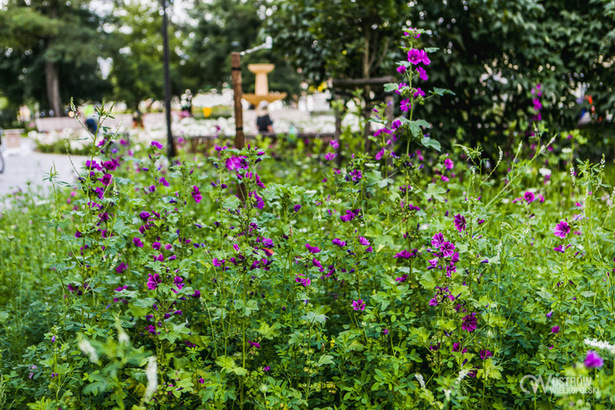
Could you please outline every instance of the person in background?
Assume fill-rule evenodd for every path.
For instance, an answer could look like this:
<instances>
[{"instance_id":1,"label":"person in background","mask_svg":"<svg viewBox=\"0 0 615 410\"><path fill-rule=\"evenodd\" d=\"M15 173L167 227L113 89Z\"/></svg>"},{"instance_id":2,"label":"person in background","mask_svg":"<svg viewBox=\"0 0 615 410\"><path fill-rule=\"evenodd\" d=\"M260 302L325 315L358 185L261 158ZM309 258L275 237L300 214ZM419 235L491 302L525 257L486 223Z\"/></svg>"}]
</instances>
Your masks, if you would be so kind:
<instances>
[{"instance_id":1,"label":"person in background","mask_svg":"<svg viewBox=\"0 0 615 410\"><path fill-rule=\"evenodd\" d=\"M257 124L258 132L262 134L263 133L273 134L273 122L270 117L268 111L268 101L261 101L258 106L257 111L257 118L256 122Z\"/></svg>"}]
</instances>

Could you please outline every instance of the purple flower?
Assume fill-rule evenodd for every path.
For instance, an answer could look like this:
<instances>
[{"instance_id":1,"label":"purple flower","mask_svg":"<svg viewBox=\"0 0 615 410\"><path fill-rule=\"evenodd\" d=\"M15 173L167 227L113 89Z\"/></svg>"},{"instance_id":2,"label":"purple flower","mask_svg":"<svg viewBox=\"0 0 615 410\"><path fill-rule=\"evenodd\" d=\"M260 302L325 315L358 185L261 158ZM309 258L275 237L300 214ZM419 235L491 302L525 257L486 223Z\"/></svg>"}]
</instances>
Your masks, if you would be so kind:
<instances>
[{"instance_id":1,"label":"purple flower","mask_svg":"<svg viewBox=\"0 0 615 410\"><path fill-rule=\"evenodd\" d=\"M125 272L127 270L128 266L123 262L121 262L116 268L116 272L119 274L121 274Z\"/></svg>"},{"instance_id":2,"label":"purple flower","mask_svg":"<svg viewBox=\"0 0 615 410\"><path fill-rule=\"evenodd\" d=\"M202 196L198 187L197 186L193 186L192 193L191 193L196 203L200 203L202 199Z\"/></svg>"},{"instance_id":3,"label":"purple flower","mask_svg":"<svg viewBox=\"0 0 615 410\"><path fill-rule=\"evenodd\" d=\"M270 366L264 366L263 369L264 372L270 371Z\"/></svg>"},{"instance_id":4,"label":"purple flower","mask_svg":"<svg viewBox=\"0 0 615 410\"><path fill-rule=\"evenodd\" d=\"M466 228L466 219L461 214L457 214L454 219L455 228L460 232L464 231Z\"/></svg>"},{"instance_id":5,"label":"purple flower","mask_svg":"<svg viewBox=\"0 0 615 410\"><path fill-rule=\"evenodd\" d=\"M369 246L370 244L370 243L366 238L361 236L359 239L360 244L365 246Z\"/></svg>"},{"instance_id":6,"label":"purple flower","mask_svg":"<svg viewBox=\"0 0 615 410\"><path fill-rule=\"evenodd\" d=\"M102 178L100 180L101 183L106 186L110 184L111 183L113 178L111 174L104 174Z\"/></svg>"},{"instance_id":7,"label":"purple flower","mask_svg":"<svg viewBox=\"0 0 615 410\"><path fill-rule=\"evenodd\" d=\"M428 79L428 77L425 70L421 67L417 67L417 69L416 69L419 75L419 78L424 81L427 81Z\"/></svg>"},{"instance_id":8,"label":"purple flower","mask_svg":"<svg viewBox=\"0 0 615 410\"><path fill-rule=\"evenodd\" d=\"M554 251L555 251L563 253L565 252L565 249L563 245L560 245L556 247L555 246Z\"/></svg>"},{"instance_id":9,"label":"purple flower","mask_svg":"<svg viewBox=\"0 0 615 410\"><path fill-rule=\"evenodd\" d=\"M477 319L475 315L477 314L473 313L470 315L465 316L462 320L462 329L471 332L477 329Z\"/></svg>"},{"instance_id":10,"label":"purple flower","mask_svg":"<svg viewBox=\"0 0 615 410\"><path fill-rule=\"evenodd\" d=\"M329 161L333 160L336 156L336 154L334 153L329 153L325 154L325 159Z\"/></svg>"},{"instance_id":11,"label":"purple flower","mask_svg":"<svg viewBox=\"0 0 615 410\"><path fill-rule=\"evenodd\" d=\"M342 247L346 246L346 242L341 240L337 238L336 238L332 240L332 243L338 246Z\"/></svg>"},{"instance_id":12,"label":"purple flower","mask_svg":"<svg viewBox=\"0 0 615 410\"><path fill-rule=\"evenodd\" d=\"M480 356L482 360L486 360L488 358L486 357L491 357L494 355L489 350L485 349L480 351Z\"/></svg>"},{"instance_id":13,"label":"purple flower","mask_svg":"<svg viewBox=\"0 0 615 410\"><path fill-rule=\"evenodd\" d=\"M587 354L586 358L584 362L585 366L589 368L598 368L602 367L604 363L602 358L595 352L590 350Z\"/></svg>"},{"instance_id":14,"label":"purple flower","mask_svg":"<svg viewBox=\"0 0 615 410\"><path fill-rule=\"evenodd\" d=\"M442 233L438 233L432 237L431 245L439 249L445 242L445 240Z\"/></svg>"},{"instance_id":15,"label":"purple flower","mask_svg":"<svg viewBox=\"0 0 615 410\"><path fill-rule=\"evenodd\" d=\"M309 243L307 243L306 246L311 253L315 254L321 252L321 251L318 247L312 246L311 247Z\"/></svg>"},{"instance_id":16,"label":"purple flower","mask_svg":"<svg viewBox=\"0 0 615 410\"><path fill-rule=\"evenodd\" d=\"M158 149L162 149L163 147L163 146L160 142L154 141L152 141L151 144L151 146L158 148Z\"/></svg>"},{"instance_id":17,"label":"purple flower","mask_svg":"<svg viewBox=\"0 0 615 410\"><path fill-rule=\"evenodd\" d=\"M244 169L248 168L248 167L247 163L244 163L244 157L232 157L228 159L227 159L225 164L228 170L240 169Z\"/></svg>"},{"instance_id":18,"label":"purple flower","mask_svg":"<svg viewBox=\"0 0 615 410\"><path fill-rule=\"evenodd\" d=\"M403 250L395 255L394 258L399 258L408 259L417 255L414 253L415 252L411 253L406 250Z\"/></svg>"},{"instance_id":19,"label":"purple flower","mask_svg":"<svg viewBox=\"0 0 615 410\"><path fill-rule=\"evenodd\" d=\"M148 279L147 286L150 290L152 290L156 289L159 284L161 283L161 279L158 273L154 274L155 275L150 274Z\"/></svg>"},{"instance_id":20,"label":"purple flower","mask_svg":"<svg viewBox=\"0 0 615 410\"><path fill-rule=\"evenodd\" d=\"M399 74L403 74L405 73L407 69L404 65L401 65L397 67L397 71Z\"/></svg>"},{"instance_id":21,"label":"purple flower","mask_svg":"<svg viewBox=\"0 0 615 410\"><path fill-rule=\"evenodd\" d=\"M296 205L295 206L294 204L293 209L295 213L299 211L300 210L302 206L298 204Z\"/></svg>"},{"instance_id":22,"label":"purple flower","mask_svg":"<svg viewBox=\"0 0 615 410\"><path fill-rule=\"evenodd\" d=\"M411 107L410 100L406 98L407 99L402 100L400 104L400 107L401 111L405 112L409 111Z\"/></svg>"},{"instance_id":23,"label":"purple flower","mask_svg":"<svg viewBox=\"0 0 615 410\"><path fill-rule=\"evenodd\" d=\"M361 299L360 299L352 302L352 306L355 311L364 311L365 309L365 302Z\"/></svg>"},{"instance_id":24,"label":"purple flower","mask_svg":"<svg viewBox=\"0 0 615 410\"><path fill-rule=\"evenodd\" d=\"M144 211L140 213L139 216L144 222L146 222L151 213Z\"/></svg>"},{"instance_id":25,"label":"purple flower","mask_svg":"<svg viewBox=\"0 0 615 410\"><path fill-rule=\"evenodd\" d=\"M133 242L135 246L139 247L143 247L144 246L143 243L140 238L136 237L134 239L133 237Z\"/></svg>"},{"instance_id":26,"label":"purple flower","mask_svg":"<svg viewBox=\"0 0 615 410\"><path fill-rule=\"evenodd\" d=\"M552 333L557 334L559 332L560 328L560 327L556 325L557 326L553 326L551 330Z\"/></svg>"},{"instance_id":27,"label":"purple flower","mask_svg":"<svg viewBox=\"0 0 615 410\"><path fill-rule=\"evenodd\" d=\"M553 314L553 311L550 311L550 312L546 314L546 316L547 318L551 318Z\"/></svg>"},{"instance_id":28,"label":"purple flower","mask_svg":"<svg viewBox=\"0 0 615 410\"><path fill-rule=\"evenodd\" d=\"M385 328L386 329L383 329L382 333L384 334L382 335L386 335L389 334L389 330Z\"/></svg>"},{"instance_id":29,"label":"purple flower","mask_svg":"<svg viewBox=\"0 0 615 410\"><path fill-rule=\"evenodd\" d=\"M339 143L338 140L332 140L331 142L330 140L330 145L335 149L336 149L339 147Z\"/></svg>"},{"instance_id":30,"label":"purple flower","mask_svg":"<svg viewBox=\"0 0 615 410\"><path fill-rule=\"evenodd\" d=\"M566 221L560 221L556 226L554 230L554 235L563 239L570 231L570 227Z\"/></svg>"},{"instance_id":31,"label":"purple flower","mask_svg":"<svg viewBox=\"0 0 615 410\"><path fill-rule=\"evenodd\" d=\"M448 158L444 161L445 168L449 170L453 169L454 165L452 160Z\"/></svg>"},{"instance_id":32,"label":"purple flower","mask_svg":"<svg viewBox=\"0 0 615 410\"><path fill-rule=\"evenodd\" d=\"M446 243L442 244L441 250L444 257L449 257L453 255L455 247L451 242L444 242Z\"/></svg>"},{"instance_id":33,"label":"purple flower","mask_svg":"<svg viewBox=\"0 0 615 410\"><path fill-rule=\"evenodd\" d=\"M82 233L81 232L77 230L75 233L75 238L80 238L82 237Z\"/></svg>"},{"instance_id":34,"label":"purple flower","mask_svg":"<svg viewBox=\"0 0 615 410\"><path fill-rule=\"evenodd\" d=\"M524 198L527 203L531 203L535 199L535 195L533 192L529 191L528 191L524 193Z\"/></svg>"},{"instance_id":35,"label":"purple flower","mask_svg":"<svg viewBox=\"0 0 615 410\"><path fill-rule=\"evenodd\" d=\"M167 180L163 177L162 176L159 180L159 182L163 184L163 186L169 187L169 184Z\"/></svg>"},{"instance_id":36,"label":"purple flower","mask_svg":"<svg viewBox=\"0 0 615 410\"><path fill-rule=\"evenodd\" d=\"M416 98L420 96L423 97L425 97L425 93L424 92L421 88L417 88L414 94L414 98Z\"/></svg>"},{"instance_id":37,"label":"purple flower","mask_svg":"<svg viewBox=\"0 0 615 410\"><path fill-rule=\"evenodd\" d=\"M155 242L152 244L152 248L155 250L159 250L161 247L162 246L160 242Z\"/></svg>"},{"instance_id":38,"label":"purple flower","mask_svg":"<svg viewBox=\"0 0 615 410\"><path fill-rule=\"evenodd\" d=\"M429 305L432 306L437 306L439 303L436 297L435 296L429 301Z\"/></svg>"},{"instance_id":39,"label":"purple flower","mask_svg":"<svg viewBox=\"0 0 615 410\"><path fill-rule=\"evenodd\" d=\"M430 60L427 56L427 53L423 50L412 49L408 51L408 60L411 64L418 65L419 63L423 63L425 65L429 65L431 61Z\"/></svg>"}]
</instances>

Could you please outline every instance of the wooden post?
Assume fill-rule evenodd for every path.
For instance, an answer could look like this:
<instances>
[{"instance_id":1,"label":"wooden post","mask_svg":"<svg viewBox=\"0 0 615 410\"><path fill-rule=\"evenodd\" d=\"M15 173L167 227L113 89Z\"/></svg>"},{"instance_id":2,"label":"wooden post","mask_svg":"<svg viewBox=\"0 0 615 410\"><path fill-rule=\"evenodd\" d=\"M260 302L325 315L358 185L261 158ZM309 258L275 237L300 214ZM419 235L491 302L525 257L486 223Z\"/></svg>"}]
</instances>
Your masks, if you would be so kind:
<instances>
[{"instance_id":1,"label":"wooden post","mask_svg":"<svg viewBox=\"0 0 615 410\"><path fill-rule=\"evenodd\" d=\"M245 138L243 128L243 114L241 101L242 97L242 87L241 64L240 52L231 52L232 85L234 94L234 109L236 129L235 142L235 148L242 149L245 145Z\"/></svg>"},{"instance_id":2,"label":"wooden post","mask_svg":"<svg viewBox=\"0 0 615 410\"><path fill-rule=\"evenodd\" d=\"M343 101L341 97L334 92L335 110L334 109L335 115L335 130L334 139L336 139L338 143L338 147L336 151L337 153L337 167L341 169L342 161L342 143L340 139L341 134L342 118L342 109L338 105Z\"/></svg>"},{"instance_id":3,"label":"wooden post","mask_svg":"<svg viewBox=\"0 0 615 410\"><path fill-rule=\"evenodd\" d=\"M235 148L240 149L244 148L245 144L245 137L243 129L243 114L241 101L242 97L242 87L241 64L241 57L239 52L231 52L232 85L234 94L234 109L236 129L235 142ZM244 203L246 198L245 185L241 182L238 186L237 193L238 198Z\"/></svg>"}]
</instances>

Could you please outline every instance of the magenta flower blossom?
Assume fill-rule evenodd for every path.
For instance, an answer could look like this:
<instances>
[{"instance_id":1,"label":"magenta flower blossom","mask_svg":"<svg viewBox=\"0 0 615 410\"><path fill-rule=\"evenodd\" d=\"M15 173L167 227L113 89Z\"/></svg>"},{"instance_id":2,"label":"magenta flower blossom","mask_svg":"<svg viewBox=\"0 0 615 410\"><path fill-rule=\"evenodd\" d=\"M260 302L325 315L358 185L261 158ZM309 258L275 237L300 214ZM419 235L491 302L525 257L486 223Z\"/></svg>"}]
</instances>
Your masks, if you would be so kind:
<instances>
[{"instance_id":1,"label":"magenta flower blossom","mask_svg":"<svg viewBox=\"0 0 615 410\"><path fill-rule=\"evenodd\" d=\"M158 149L162 149L163 147L163 146L160 142L154 141L152 141L151 144L151 146L158 148Z\"/></svg>"},{"instance_id":2,"label":"magenta flower blossom","mask_svg":"<svg viewBox=\"0 0 615 410\"><path fill-rule=\"evenodd\" d=\"M427 81L428 79L428 77L425 70L421 67L417 67L416 69L419 75L419 78L424 81Z\"/></svg>"},{"instance_id":3,"label":"magenta flower blossom","mask_svg":"<svg viewBox=\"0 0 615 410\"><path fill-rule=\"evenodd\" d=\"M590 350L587 354L586 358L584 362L585 366L589 368L599 368L603 366L604 362L602 358L595 352Z\"/></svg>"},{"instance_id":4,"label":"magenta flower blossom","mask_svg":"<svg viewBox=\"0 0 615 410\"><path fill-rule=\"evenodd\" d=\"M563 239L565 238L568 233L570 233L570 227L566 221L560 221L556 226L554 230L554 235Z\"/></svg>"},{"instance_id":5,"label":"magenta flower blossom","mask_svg":"<svg viewBox=\"0 0 615 410\"><path fill-rule=\"evenodd\" d=\"M461 214L457 214L454 219L455 228L460 232L464 231L466 228L466 219Z\"/></svg>"},{"instance_id":6,"label":"magenta flower blossom","mask_svg":"<svg viewBox=\"0 0 615 410\"><path fill-rule=\"evenodd\" d=\"M394 256L394 258L398 258L407 259L417 256L416 255L417 250L416 249L411 253L406 250L404 250L398 253Z\"/></svg>"},{"instance_id":7,"label":"magenta flower blossom","mask_svg":"<svg viewBox=\"0 0 615 410\"><path fill-rule=\"evenodd\" d=\"M401 111L406 112L410 110L411 108L410 100L406 98L407 99L402 100L400 104L400 107Z\"/></svg>"},{"instance_id":8,"label":"magenta flower blossom","mask_svg":"<svg viewBox=\"0 0 615 410\"><path fill-rule=\"evenodd\" d=\"M296 205L294 205L293 208L294 212L298 212L301 208L302 206L298 204Z\"/></svg>"},{"instance_id":9,"label":"magenta flower blossom","mask_svg":"<svg viewBox=\"0 0 615 410\"><path fill-rule=\"evenodd\" d=\"M339 147L339 143L338 140L331 140L329 144L335 149L337 149Z\"/></svg>"},{"instance_id":10,"label":"magenta flower blossom","mask_svg":"<svg viewBox=\"0 0 615 410\"><path fill-rule=\"evenodd\" d=\"M196 203L200 203L202 199L202 196L198 187L197 186L193 186L193 189L191 194Z\"/></svg>"},{"instance_id":11,"label":"magenta flower blossom","mask_svg":"<svg viewBox=\"0 0 615 410\"><path fill-rule=\"evenodd\" d=\"M535 194L533 192L529 191L528 191L524 193L524 198L527 203L529 203L533 202L535 198Z\"/></svg>"},{"instance_id":12,"label":"magenta flower blossom","mask_svg":"<svg viewBox=\"0 0 615 410\"><path fill-rule=\"evenodd\" d=\"M321 251L318 247L314 246L312 246L308 243L307 242L306 246L308 249L310 253L315 254L321 252Z\"/></svg>"},{"instance_id":13,"label":"magenta flower blossom","mask_svg":"<svg viewBox=\"0 0 615 410\"><path fill-rule=\"evenodd\" d=\"M565 249L563 245L560 245L556 247L555 246L554 251L555 251L563 253L565 252Z\"/></svg>"},{"instance_id":14,"label":"magenta flower blossom","mask_svg":"<svg viewBox=\"0 0 615 410\"><path fill-rule=\"evenodd\" d=\"M470 315L465 316L462 320L462 329L471 332L477 329L477 319L475 315L477 314L473 313Z\"/></svg>"},{"instance_id":15,"label":"magenta flower blossom","mask_svg":"<svg viewBox=\"0 0 615 410\"><path fill-rule=\"evenodd\" d=\"M427 54L424 50L412 49L408 51L408 58L407 58L410 63L414 65L419 65L417 64L422 63L425 65L429 65L431 61L428 59Z\"/></svg>"},{"instance_id":16,"label":"magenta flower blossom","mask_svg":"<svg viewBox=\"0 0 615 410\"><path fill-rule=\"evenodd\" d=\"M329 161L333 160L336 156L336 154L334 153L329 153L325 154L325 159Z\"/></svg>"},{"instance_id":17,"label":"magenta flower blossom","mask_svg":"<svg viewBox=\"0 0 615 410\"><path fill-rule=\"evenodd\" d=\"M159 181L163 186L168 187L170 186L167 180L163 177L162 176L159 180Z\"/></svg>"},{"instance_id":18,"label":"magenta flower blossom","mask_svg":"<svg viewBox=\"0 0 615 410\"><path fill-rule=\"evenodd\" d=\"M488 358L486 357L491 357L494 355L489 350L485 349L480 351L480 356L482 360L486 360Z\"/></svg>"},{"instance_id":19,"label":"magenta flower blossom","mask_svg":"<svg viewBox=\"0 0 615 410\"><path fill-rule=\"evenodd\" d=\"M404 74L407 70L407 68L405 66L401 65L397 67L397 72L400 74Z\"/></svg>"},{"instance_id":20,"label":"magenta flower blossom","mask_svg":"<svg viewBox=\"0 0 615 410\"><path fill-rule=\"evenodd\" d=\"M336 245L341 247L345 247L346 246L346 242L339 239L340 238L336 238L332 240L332 243Z\"/></svg>"},{"instance_id":21,"label":"magenta flower blossom","mask_svg":"<svg viewBox=\"0 0 615 410\"><path fill-rule=\"evenodd\" d=\"M144 246L143 243L140 238L136 237L134 237L133 240L134 245L138 247L142 247Z\"/></svg>"},{"instance_id":22,"label":"magenta flower blossom","mask_svg":"<svg viewBox=\"0 0 615 410\"><path fill-rule=\"evenodd\" d=\"M232 157L227 159L225 164L228 170L232 170L237 169L246 168L248 167L242 166L242 159L239 157Z\"/></svg>"},{"instance_id":23,"label":"magenta flower blossom","mask_svg":"<svg viewBox=\"0 0 615 410\"><path fill-rule=\"evenodd\" d=\"M148 279L147 286L150 290L152 290L156 289L159 284L161 283L161 279L159 274L153 274L155 275L150 274Z\"/></svg>"},{"instance_id":24,"label":"magenta flower blossom","mask_svg":"<svg viewBox=\"0 0 615 410\"><path fill-rule=\"evenodd\" d=\"M557 334L559 331L560 330L560 326L556 325L557 326L553 326L551 330L552 333Z\"/></svg>"},{"instance_id":25,"label":"magenta flower blossom","mask_svg":"<svg viewBox=\"0 0 615 410\"><path fill-rule=\"evenodd\" d=\"M432 306L437 306L439 303L436 297L435 296L429 301L429 305Z\"/></svg>"},{"instance_id":26,"label":"magenta flower blossom","mask_svg":"<svg viewBox=\"0 0 615 410\"><path fill-rule=\"evenodd\" d=\"M128 266L123 262L121 262L116 268L116 272L119 274L121 274L125 272L127 270Z\"/></svg>"},{"instance_id":27,"label":"magenta flower blossom","mask_svg":"<svg viewBox=\"0 0 615 410\"><path fill-rule=\"evenodd\" d=\"M433 247L440 248L445 242L445 240L442 233L437 233L437 234L433 236L431 243Z\"/></svg>"},{"instance_id":28,"label":"magenta flower blossom","mask_svg":"<svg viewBox=\"0 0 615 410\"><path fill-rule=\"evenodd\" d=\"M424 92L421 88L417 88L414 94L414 98L416 98L420 96L423 97L425 97L425 93Z\"/></svg>"},{"instance_id":29,"label":"magenta flower blossom","mask_svg":"<svg viewBox=\"0 0 615 410\"><path fill-rule=\"evenodd\" d=\"M111 183L113 178L111 174L104 174L100 181L103 185L107 186Z\"/></svg>"},{"instance_id":30,"label":"magenta flower blossom","mask_svg":"<svg viewBox=\"0 0 615 410\"><path fill-rule=\"evenodd\" d=\"M352 302L352 306L355 311L364 311L366 306L364 301L361 299L360 299Z\"/></svg>"},{"instance_id":31,"label":"magenta flower blossom","mask_svg":"<svg viewBox=\"0 0 615 410\"><path fill-rule=\"evenodd\" d=\"M365 246L369 246L370 244L370 243L366 238L361 236L359 239L360 244Z\"/></svg>"},{"instance_id":32,"label":"magenta flower blossom","mask_svg":"<svg viewBox=\"0 0 615 410\"><path fill-rule=\"evenodd\" d=\"M451 242L444 242L446 243L442 244L441 250L444 257L449 257L453 255L455 247Z\"/></svg>"},{"instance_id":33,"label":"magenta flower blossom","mask_svg":"<svg viewBox=\"0 0 615 410\"><path fill-rule=\"evenodd\" d=\"M454 165L453 161L449 158L447 158L444 162L445 168L449 170L453 169Z\"/></svg>"}]
</instances>

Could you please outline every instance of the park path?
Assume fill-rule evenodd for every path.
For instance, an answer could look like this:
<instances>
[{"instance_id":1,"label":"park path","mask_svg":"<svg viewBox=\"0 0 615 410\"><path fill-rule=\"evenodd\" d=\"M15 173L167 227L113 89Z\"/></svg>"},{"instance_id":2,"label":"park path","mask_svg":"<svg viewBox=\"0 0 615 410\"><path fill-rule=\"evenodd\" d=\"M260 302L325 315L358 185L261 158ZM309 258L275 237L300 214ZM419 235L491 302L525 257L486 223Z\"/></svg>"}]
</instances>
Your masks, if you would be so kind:
<instances>
[{"instance_id":1,"label":"park path","mask_svg":"<svg viewBox=\"0 0 615 410\"><path fill-rule=\"evenodd\" d=\"M34 151L34 142L26 138L21 138L21 147L17 148L6 149L2 154L5 164L4 173L0 174L0 198L8 194L21 190L25 191L28 187L28 182L34 192L41 190L48 193L51 189L51 183L43 180L49 173L50 170L54 165L58 173L57 181L63 181L72 184L76 181L76 174L68 156L64 154L45 154ZM77 169L80 169L87 157L81 156L72 156L72 161ZM0 203L4 202L0 199Z\"/></svg>"}]
</instances>

